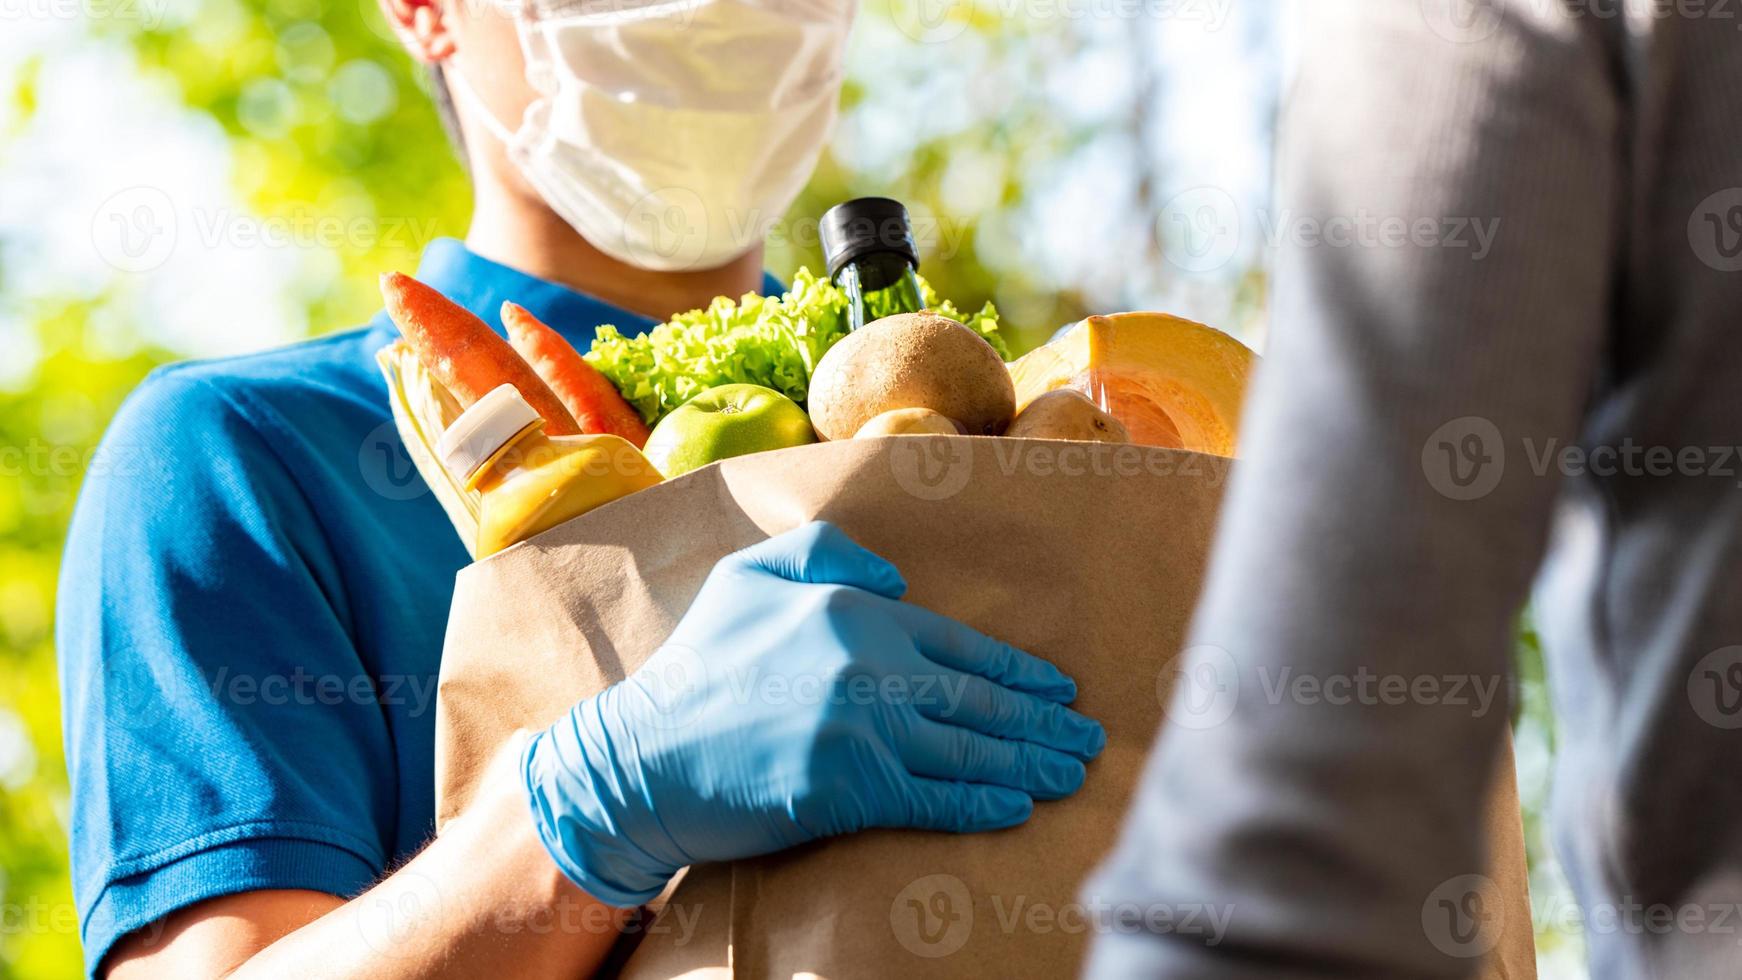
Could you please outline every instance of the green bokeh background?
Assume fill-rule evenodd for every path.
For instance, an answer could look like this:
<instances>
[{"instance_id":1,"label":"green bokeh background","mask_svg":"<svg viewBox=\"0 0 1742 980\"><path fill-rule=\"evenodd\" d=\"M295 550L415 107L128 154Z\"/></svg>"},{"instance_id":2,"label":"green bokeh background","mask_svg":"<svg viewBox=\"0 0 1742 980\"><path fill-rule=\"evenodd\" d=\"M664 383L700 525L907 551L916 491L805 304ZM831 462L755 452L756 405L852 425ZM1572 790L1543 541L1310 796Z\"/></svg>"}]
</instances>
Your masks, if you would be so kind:
<instances>
[{"instance_id":1,"label":"green bokeh background","mask_svg":"<svg viewBox=\"0 0 1742 980\"><path fill-rule=\"evenodd\" d=\"M220 41L186 17L109 17L93 20L83 29L125 44L137 56L141 77L172 84L184 105L215 120L231 146L236 192L258 216L324 214L372 220L415 219L424 234L331 246L335 272L301 294L311 334L348 327L369 317L378 306L373 279L382 269L412 269L427 233L463 235L470 207L469 189L422 91L426 80L390 41L372 1L246 0L200 5L196 16L210 29L210 7L226 18ZM134 316L132 283L120 275L95 290L31 299L12 308L13 326L27 331L39 351L16 382L0 391L0 743L0 977L59 978L81 972L76 926L66 865L67 804L52 634L52 614L62 539L88 455L124 396L152 367L186 353L159 348L144 329L117 342L113 325ZM926 260L926 276L962 309L996 298L1003 304L1019 350L1090 311L1091 300L1023 266L983 261L975 230L994 211L1008 212L1047 192L1017 161L1067 152L1104 134L1050 111L1045 101L1018 97L995 117L977 119L919 138L896 166L867 173L830 154L784 227L798 227L838 200L864 192L895 196L947 223L959 248ZM1520 750L1538 900L1562 894L1543 841L1540 786L1552 748L1539 658L1528 630L1522 644ZM1058 57L1057 24L1014 21L957 6L980 57L1021 76ZM390 107L361 123L329 110L335 78L346 73L391 84ZM1261 320L1266 275L1258 263L1225 278L1227 327L1257 343L1244 324ZM994 168L977 212L952 205L950 166L964 152L1013 164ZM41 63L27 58L0 77L0 100L10 101L14 120L28 120L38 103ZM814 242L780 237L770 244L769 265L779 275L819 261ZM1546 930L1540 938L1546 961L1577 949L1577 936ZM861 73L846 86L846 109L860 105L877 73ZM903 11L872 2L861 16L886 21ZM1164 244L1152 241L1129 261L1155 262ZM0 293L18 286L0 264ZM10 133L0 129L1 162Z\"/></svg>"}]
</instances>

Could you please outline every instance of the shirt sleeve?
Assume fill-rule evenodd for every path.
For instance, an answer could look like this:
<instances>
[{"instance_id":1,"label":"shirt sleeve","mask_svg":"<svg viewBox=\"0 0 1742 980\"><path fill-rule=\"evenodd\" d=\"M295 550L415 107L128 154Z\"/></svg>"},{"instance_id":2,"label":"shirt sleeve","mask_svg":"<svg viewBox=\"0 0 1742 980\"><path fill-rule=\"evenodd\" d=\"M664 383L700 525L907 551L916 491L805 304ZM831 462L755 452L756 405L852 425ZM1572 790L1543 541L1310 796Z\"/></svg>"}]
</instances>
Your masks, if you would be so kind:
<instances>
[{"instance_id":1,"label":"shirt sleeve","mask_svg":"<svg viewBox=\"0 0 1742 980\"><path fill-rule=\"evenodd\" d=\"M70 530L58 596L57 630L71 799L72 865L88 972L95 972L115 940L191 903L222 895L261 889L310 889L341 895L359 892L383 871L393 820L393 759L387 726L348 630L348 614L333 549L295 479L246 409L245 393L197 367L168 369L149 378L120 411L90 467Z\"/></svg>"},{"instance_id":2,"label":"shirt sleeve","mask_svg":"<svg viewBox=\"0 0 1742 980\"><path fill-rule=\"evenodd\" d=\"M1532 456L1575 440L1603 353L1617 246L1622 125L1605 24L1569 16L1559 4L1314 0L1300 19L1301 64L1282 119L1278 225L1281 235L1270 349L1249 398L1241 451L1175 697L1116 851L1085 887L1088 907L1108 909L1090 957L1090 977L1454 977L1473 973L1480 944L1427 918L1435 894L1485 871L1482 804L1506 727L1513 624L1544 546L1559 479Z\"/></svg>"}]
</instances>

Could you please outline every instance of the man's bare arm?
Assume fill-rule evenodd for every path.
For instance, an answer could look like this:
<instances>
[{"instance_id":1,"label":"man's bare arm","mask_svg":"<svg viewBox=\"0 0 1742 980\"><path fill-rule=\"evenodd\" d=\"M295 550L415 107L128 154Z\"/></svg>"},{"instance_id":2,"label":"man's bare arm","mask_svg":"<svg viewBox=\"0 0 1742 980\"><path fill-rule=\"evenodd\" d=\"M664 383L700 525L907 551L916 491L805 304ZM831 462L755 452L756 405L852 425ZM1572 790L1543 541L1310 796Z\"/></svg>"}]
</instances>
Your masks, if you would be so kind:
<instances>
[{"instance_id":1,"label":"man's bare arm","mask_svg":"<svg viewBox=\"0 0 1742 980\"><path fill-rule=\"evenodd\" d=\"M313 891L272 890L243 893L200 902L120 941L108 958L105 973L112 980L171 976L189 978L284 976L398 978L452 976L576 977L589 975L603 961L629 912L604 906L567 880L548 856L536 835L514 765L499 765L481 790L479 799L418 856L351 901Z\"/></svg>"}]
</instances>

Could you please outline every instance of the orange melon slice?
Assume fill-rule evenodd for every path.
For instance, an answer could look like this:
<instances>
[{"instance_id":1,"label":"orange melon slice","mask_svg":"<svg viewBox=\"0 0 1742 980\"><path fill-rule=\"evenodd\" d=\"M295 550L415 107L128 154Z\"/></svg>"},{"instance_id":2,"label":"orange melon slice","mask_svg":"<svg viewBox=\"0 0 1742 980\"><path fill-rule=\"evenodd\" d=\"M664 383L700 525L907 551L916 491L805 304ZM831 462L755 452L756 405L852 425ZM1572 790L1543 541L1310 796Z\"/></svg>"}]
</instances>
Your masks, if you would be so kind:
<instances>
[{"instance_id":1,"label":"orange melon slice","mask_svg":"<svg viewBox=\"0 0 1742 980\"><path fill-rule=\"evenodd\" d=\"M1250 349L1227 334L1198 323L1160 313L1136 312L1086 318L1061 336L1009 365L1016 391L1018 413L1042 393L1066 387L1081 391L1129 428L1134 443L1190 450L1224 456L1235 456L1241 406L1248 376L1257 358Z\"/></svg>"}]
</instances>

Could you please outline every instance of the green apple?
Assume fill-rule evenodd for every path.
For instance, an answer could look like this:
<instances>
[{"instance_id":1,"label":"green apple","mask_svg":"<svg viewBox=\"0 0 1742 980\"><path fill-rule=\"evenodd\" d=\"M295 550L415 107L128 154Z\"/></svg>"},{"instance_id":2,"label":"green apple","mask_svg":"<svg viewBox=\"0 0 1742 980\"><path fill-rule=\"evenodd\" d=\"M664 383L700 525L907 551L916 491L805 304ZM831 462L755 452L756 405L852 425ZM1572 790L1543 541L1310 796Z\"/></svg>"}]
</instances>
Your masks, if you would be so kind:
<instances>
[{"instance_id":1,"label":"green apple","mask_svg":"<svg viewBox=\"0 0 1742 980\"><path fill-rule=\"evenodd\" d=\"M752 453L814 443L817 439L808 416L799 405L776 390L752 384L728 384L705 390L671 412L655 426L644 449L645 456L669 479L719 460Z\"/></svg>"}]
</instances>

